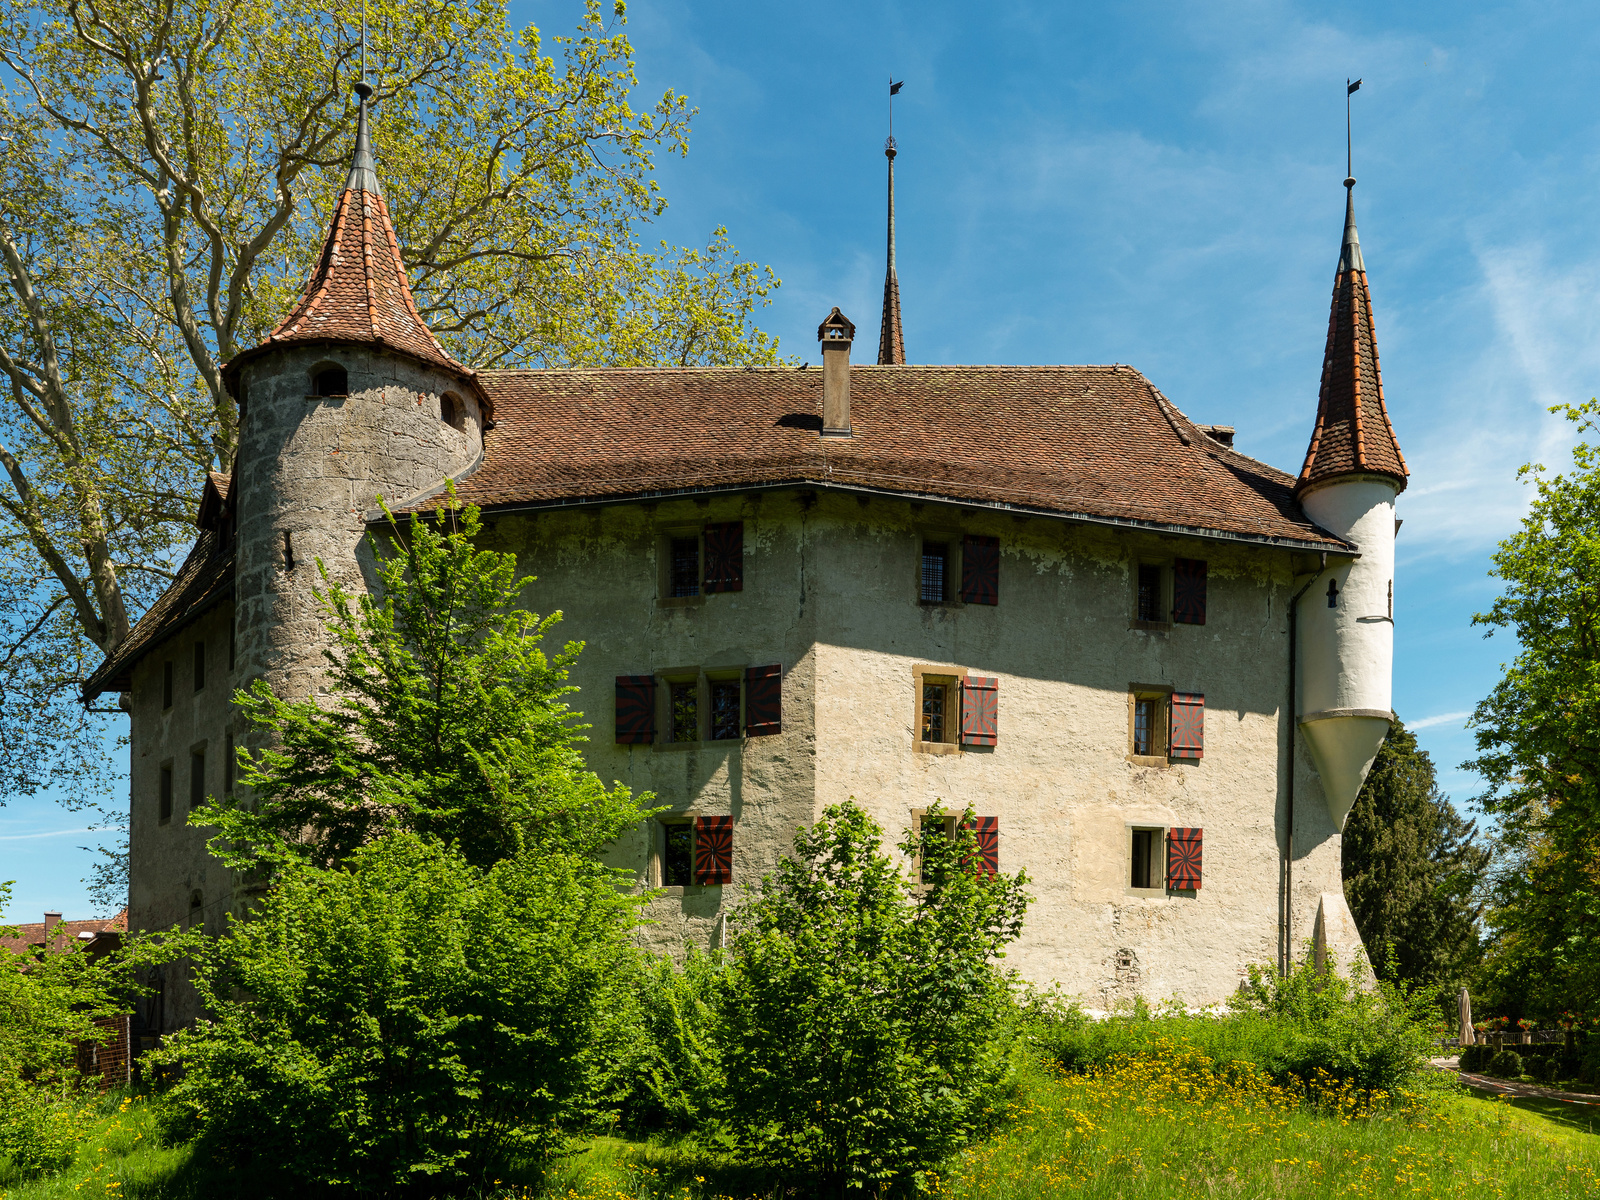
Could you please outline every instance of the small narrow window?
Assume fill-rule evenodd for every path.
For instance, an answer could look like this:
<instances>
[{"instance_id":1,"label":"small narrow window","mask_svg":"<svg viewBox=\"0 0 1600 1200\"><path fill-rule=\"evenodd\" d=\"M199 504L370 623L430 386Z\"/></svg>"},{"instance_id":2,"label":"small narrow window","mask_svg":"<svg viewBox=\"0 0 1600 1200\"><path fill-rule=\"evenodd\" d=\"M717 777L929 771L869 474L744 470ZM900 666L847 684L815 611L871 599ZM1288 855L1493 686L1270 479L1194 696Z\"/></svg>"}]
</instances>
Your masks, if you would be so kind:
<instances>
[{"instance_id":1,"label":"small narrow window","mask_svg":"<svg viewBox=\"0 0 1600 1200\"><path fill-rule=\"evenodd\" d=\"M285 570L290 571L294 570L295 563L291 531L287 530L282 530L283 546L283 554Z\"/></svg>"},{"instance_id":2,"label":"small narrow window","mask_svg":"<svg viewBox=\"0 0 1600 1200\"><path fill-rule=\"evenodd\" d=\"M1152 888L1151 877L1152 855L1155 842L1155 831L1148 829L1137 829L1132 831L1131 876L1131 887L1141 889Z\"/></svg>"},{"instance_id":3,"label":"small narrow window","mask_svg":"<svg viewBox=\"0 0 1600 1200\"><path fill-rule=\"evenodd\" d=\"M923 682L921 722L921 740L925 742L947 742L948 718L949 684Z\"/></svg>"},{"instance_id":4,"label":"small narrow window","mask_svg":"<svg viewBox=\"0 0 1600 1200\"><path fill-rule=\"evenodd\" d=\"M944 603L948 596L947 587L948 583L949 547L947 543L923 543L920 576L920 599L922 603Z\"/></svg>"},{"instance_id":5,"label":"small narrow window","mask_svg":"<svg viewBox=\"0 0 1600 1200\"><path fill-rule=\"evenodd\" d=\"M1393 582L1392 579L1388 582L1387 593L1387 616L1392 622L1393 618Z\"/></svg>"},{"instance_id":6,"label":"small narrow window","mask_svg":"<svg viewBox=\"0 0 1600 1200\"><path fill-rule=\"evenodd\" d=\"M440 397L440 416L442 422L458 430L463 429L465 424L466 409L463 401L452 393L446 393Z\"/></svg>"},{"instance_id":7,"label":"small narrow window","mask_svg":"<svg viewBox=\"0 0 1600 1200\"><path fill-rule=\"evenodd\" d=\"M314 378L314 393L320 397L341 397L348 394L348 375L343 367L331 366L317 372Z\"/></svg>"},{"instance_id":8,"label":"small narrow window","mask_svg":"<svg viewBox=\"0 0 1600 1200\"><path fill-rule=\"evenodd\" d=\"M163 662L162 689L162 706L164 710L172 708L174 691L174 665L171 661Z\"/></svg>"},{"instance_id":9,"label":"small narrow window","mask_svg":"<svg viewBox=\"0 0 1600 1200\"><path fill-rule=\"evenodd\" d=\"M699 596L700 589L699 537L671 538L670 549L670 563L669 594L675 598Z\"/></svg>"},{"instance_id":10,"label":"small narrow window","mask_svg":"<svg viewBox=\"0 0 1600 1200\"><path fill-rule=\"evenodd\" d=\"M1153 756L1161 753L1161 736L1164 726L1163 713L1164 705L1161 698L1153 696L1139 696L1134 699L1133 724L1133 753L1138 756Z\"/></svg>"},{"instance_id":11,"label":"small narrow window","mask_svg":"<svg viewBox=\"0 0 1600 1200\"><path fill-rule=\"evenodd\" d=\"M694 682L671 684L672 741L677 742L694 742L699 740L698 710L698 685Z\"/></svg>"},{"instance_id":12,"label":"small narrow window","mask_svg":"<svg viewBox=\"0 0 1600 1200\"><path fill-rule=\"evenodd\" d=\"M205 685L205 642L195 642L193 648L193 687L196 692L201 691Z\"/></svg>"},{"instance_id":13,"label":"small narrow window","mask_svg":"<svg viewBox=\"0 0 1600 1200\"><path fill-rule=\"evenodd\" d=\"M1137 608L1136 619L1143 621L1161 621L1165 619L1162 609L1162 569L1159 565L1141 564L1138 568Z\"/></svg>"},{"instance_id":14,"label":"small narrow window","mask_svg":"<svg viewBox=\"0 0 1600 1200\"><path fill-rule=\"evenodd\" d=\"M164 824L169 822L172 816L173 798L173 770L171 765L164 765L160 768L159 781L158 804L158 820Z\"/></svg>"},{"instance_id":15,"label":"small narrow window","mask_svg":"<svg viewBox=\"0 0 1600 1200\"><path fill-rule=\"evenodd\" d=\"M1335 610L1338 606L1339 589L1336 580L1330 579L1326 595L1328 608Z\"/></svg>"},{"instance_id":16,"label":"small narrow window","mask_svg":"<svg viewBox=\"0 0 1600 1200\"><path fill-rule=\"evenodd\" d=\"M664 886L688 886L692 881L693 827L686 823L663 824L664 839L662 862L662 881Z\"/></svg>"},{"instance_id":17,"label":"small narrow window","mask_svg":"<svg viewBox=\"0 0 1600 1200\"><path fill-rule=\"evenodd\" d=\"M711 739L716 740L738 739L740 735L740 684L738 680L712 681L710 686L711 696Z\"/></svg>"},{"instance_id":18,"label":"small narrow window","mask_svg":"<svg viewBox=\"0 0 1600 1200\"><path fill-rule=\"evenodd\" d=\"M198 808L205 802L205 756L203 752L192 752L191 757L189 806L191 811Z\"/></svg>"},{"instance_id":19,"label":"small narrow window","mask_svg":"<svg viewBox=\"0 0 1600 1200\"><path fill-rule=\"evenodd\" d=\"M233 733L229 731L226 735L225 754L223 765L223 791L225 795L231 795L234 789L234 782L236 762L236 753Z\"/></svg>"}]
</instances>

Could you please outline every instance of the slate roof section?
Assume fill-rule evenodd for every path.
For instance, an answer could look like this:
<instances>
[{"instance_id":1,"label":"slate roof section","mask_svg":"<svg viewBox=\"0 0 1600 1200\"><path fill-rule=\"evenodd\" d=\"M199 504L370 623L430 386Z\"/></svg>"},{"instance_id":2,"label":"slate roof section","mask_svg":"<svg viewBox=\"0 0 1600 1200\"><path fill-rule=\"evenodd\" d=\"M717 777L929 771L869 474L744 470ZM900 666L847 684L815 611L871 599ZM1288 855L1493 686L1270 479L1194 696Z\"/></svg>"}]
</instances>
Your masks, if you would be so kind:
<instances>
[{"instance_id":1,"label":"slate roof section","mask_svg":"<svg viewBox=\"0 0 1600 1200\"><path fill-rule=\"evenodd\" d=\"M163 640L175 635L218 604L232 597L234 580L234 542L225 529L203 529L173 582L137 622L127 639L108 656L84 684L83 693L86 703L107 691L124 691L130 689L132 672L136 662Z\"/></svg>"},{"instance_id":2,"label":"slate roof section","mask_svg":"<svg viewBox=\"0 0 1600 1200\"><path fill-rule=\"evenodd\" d=\"M1126 366L855 366L851 371L852 438L821 438L822 371L730 368L484 372L478 377L498 414L480 468L457 483L460 498L486 508L532 507L792 484L828 485L1345 552L1348 544L1311 524L1293 498L1293 477L1232 450L1204 434L1136 371Z\"/></svg>"},{"instance_id":3,"label":"slate roof section","mask_svg":"<svg viewBox=\"0 0 1600 1200\"><path fill-rule=\"evenodd\" d=\"M433 335L416 307L386 203L379 187L368 142L366 104L359 105L356 145L350 175L337 203L323 249L301 299L261 345L234 356L225 369L231 387L242 364L276 346L313 342L351 342L382 345L428 364L448 368L470 379L474 373L451 357Z\"/></svg>"},{"instance_id":4,"label":"slate roof section","mask_svg":"<svg viewBox=\"0 0 1600 1200\"><path fill-rule=\"evenodd\" d=\"M1333 293L1316 422L1295 491L1297 496L1316 484L1345 475L1368 474L1392 477L1404 491L1409 473L1386 410L1368 284L1355 223L1352 180L1347 181L1347 205L1343 243Z\"/></svg>"}]
</instances>

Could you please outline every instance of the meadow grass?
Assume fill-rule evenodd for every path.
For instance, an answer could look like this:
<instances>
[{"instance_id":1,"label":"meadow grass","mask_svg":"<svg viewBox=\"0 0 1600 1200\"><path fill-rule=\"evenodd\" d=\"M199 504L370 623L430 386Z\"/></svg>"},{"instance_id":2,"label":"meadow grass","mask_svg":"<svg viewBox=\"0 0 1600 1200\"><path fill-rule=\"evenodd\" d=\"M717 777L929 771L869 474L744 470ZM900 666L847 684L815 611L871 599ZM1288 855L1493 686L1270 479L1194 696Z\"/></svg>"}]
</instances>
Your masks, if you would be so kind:
<instances>
[{"instance_id":1,"label":"meadow grass","mask_svg":"<svg viewBox=\"0 0 1600 1200\"><path fill-rule=\"evenodd\" d=\"M1600 1137L1590 1131L1589 1111L1548 1101L1506 1102L1449 1086L1397 1097L1368 1096L1333 1085L1314 1095L1278 1086L1248 1062L1217 1069L1211 1057L1186 1043L1171 1041L1078 1074L1043 1061L1027 1066L1015 1099L991 1136L954 1158L928 1185L943 1200L1041 1200L1062 1196L1104 1200L1210 1197L1345 1197L1600 1198ZM709 1200L772 1195L772 1180L691 1139L635 1141L600 1136L577 1144L538 1188L506 1181L486 1194L504 1200ZM70 1169L48 1180L17 1183L0 1166L0 1200L82 1200L89 1197L164 1200L247 1194L249 1181L206 1178L183 1148L160 1147L149 1102L124 1097L102 1105Z\"/></svg>"}]
</instances>

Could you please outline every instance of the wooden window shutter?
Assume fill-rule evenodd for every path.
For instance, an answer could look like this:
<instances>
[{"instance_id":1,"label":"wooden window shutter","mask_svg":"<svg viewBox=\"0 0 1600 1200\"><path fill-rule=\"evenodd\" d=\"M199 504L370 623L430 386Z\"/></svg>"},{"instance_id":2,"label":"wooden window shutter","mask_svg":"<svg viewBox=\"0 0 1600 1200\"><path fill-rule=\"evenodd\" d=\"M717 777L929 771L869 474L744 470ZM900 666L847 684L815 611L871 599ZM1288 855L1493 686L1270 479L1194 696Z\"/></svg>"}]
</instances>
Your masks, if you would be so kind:
<instances>
[{"instance_id":1,"label":"wooden window shutter","mask_svg":"<svg viewBox=\"0 0 1600 1200\"><path fill-rule=\"evenodd\" d=\"M1198 760L1203 757L1204 720L1204 694L1175 692L1171 695L1169 753L1170 758Z\"/></svg>"},{"instance_id":2,"label":"wooden window shutter","mask_svg":"<svg viewBox=\"0 0 1600 1200\"><path fill-rule=\"evenodd\" d=\"M961 681L961 743L967 745L992 746L997 744L998 679L994 677L969 677Z\"/></svg>"},{"instance_id":3,"label":"wooden window shutter","mask_svg":"<svg viewBox=\"0 0 1600 1200\"><path fill-rule=\"evenodd\" d=\"M616 676L616 744L652 744L655 736L655 677L647 675Z\"/></svg>"},{"instance_id":4,"label":"wooden window shutter","mask_svg":"<svg viewBox=\"0 0 1600 1200\"><path fill-rule=\"evenodd\" d=\"M733 816L699 816L695 822L695 839L694 870L696 882L701 885L723 885L731 882Z\"/></svg>"},{"instance_id":5,"label":"wooden window shutter","mask_svg":"<svg viewBox=\"0 0 1600 1200\"><path fill-rule=\"evenodd\" d=\"M775 664L770 666L752 667L746 669L745 708L745 722L746 734L751 737L781 734L781 696L781 665Z\"/></svg>"},{"instance_id":6,"label":"wooden window shutter","mask_svg":"<svg viewBox=\"0 0 1600 1200\"><path fill-rule=\"evenodd\" d=\"M1174 561L1174 583L1173 622L1200 625L1206 624L1207 561L1179 558Z\"/></svg>"},{"instance_id":7,"label":"wooden window shutter","mask_svg":"<svg viewBox=\"0 0 1600 1200\"><path fill-rule=\"evenodd\" d=\"M975 856L963 865L973 865L981 876L993 876L999 872L999 826L997 817L977 817L974 822L963 827L973 831L976 842Z\"/></svg>"},{"instance_id":8,"label":"wooden window shutter","mask_svg":"<svg viewBox=\"0 0 1600 1200\"><path fill-rule=\"evenodd\" d=\"M1167 876L1167 886L1172 889L1187 890L1197 890L1201 888L1202 868L1202 828L1173 828L1168 831Z\"/></svg>"},{"instance_id":9,"label":"wooden window shutter","mask_svg":"<svg viewBox=\"0 0 1600 1200\"><path fill-rule=\"evenodd\" d=\"M705 594L742 591L743 557L743 522L710 523L705 527L704 542L704 590Z\"/></svg>"},{"instance_id":10,"label":"wooden window shutter","mask_svg":"<svg viewBox=\"0 0 1600 1200\"><path fill-rule=\"evenodd\" d=\"M998 537L967 536L963 542L961 596L963 602L973 604L996 605L998 601L998 582L999 560Z\"/></svg>"}]
</instances>

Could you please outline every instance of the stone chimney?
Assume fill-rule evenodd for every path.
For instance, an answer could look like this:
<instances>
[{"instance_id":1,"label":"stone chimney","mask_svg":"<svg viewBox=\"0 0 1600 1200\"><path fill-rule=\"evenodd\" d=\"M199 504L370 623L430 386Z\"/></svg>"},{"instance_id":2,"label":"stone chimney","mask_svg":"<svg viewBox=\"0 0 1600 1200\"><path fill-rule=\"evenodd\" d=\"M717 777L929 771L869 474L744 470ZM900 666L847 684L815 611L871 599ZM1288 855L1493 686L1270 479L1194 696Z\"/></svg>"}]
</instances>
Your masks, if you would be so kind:
<instances>
[{"instance_id":1,"label":"stone chimney","mask_svg":"<svg viewBox=\"0 0 1600 1200\"><path fill-rule=\"evenodd\" d=\"M822 348L823 364L823 437L851 437L850 380L850 353L855 327L835 306L818 328L818 338Z\"/></svg>"}]
</instances>

